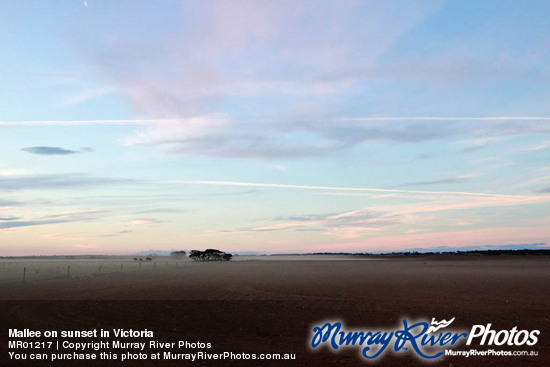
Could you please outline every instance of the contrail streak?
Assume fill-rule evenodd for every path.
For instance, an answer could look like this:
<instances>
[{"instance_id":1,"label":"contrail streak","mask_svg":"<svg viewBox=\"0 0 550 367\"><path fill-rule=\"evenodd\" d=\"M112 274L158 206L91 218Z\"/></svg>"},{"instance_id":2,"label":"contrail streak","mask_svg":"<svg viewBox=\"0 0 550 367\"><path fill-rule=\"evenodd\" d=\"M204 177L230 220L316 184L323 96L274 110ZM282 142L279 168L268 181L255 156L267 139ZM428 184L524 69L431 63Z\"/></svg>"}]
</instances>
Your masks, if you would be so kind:
<instances>
[{"instance_id":1,"label":"contrail streak","mask_svg":"<svg viewBox=\"0 0 550 367\"><path fill-rule=\"evenodd\" d=\"M0 121L0 126L40 126L73 125L77 126L80 125L141 125L161 123L174 123L181 120L176 119L130 119L126 120L63 120L25 121Z\"/></svg>"},{"instance_id":2,"label":"contrail streak","mask_svg":"<svg viewBox=\"0 0 550 367\"><path fill-rule=\"evenodd\" d=\"M432 120L451 121L458 121L462 120L469 121L495 121L518 120L541 121L550 121L550 117L538 117L512 116L480 117L440 117L418 116L416 117L369 117L347 118L340 118L335 120L342 121L398 121L411 120L428 121Z\"/></svg>"},{"instance_id":3,"label":"contrail streak","mask_svg":"<svg viewBox=\"0 0 550 367\"><path fill-rule=\"evenodd\" d=\"M0 126L37 126L60 125L140 125L155 124L183 122L187 118L171 118L169 119L123 119L117 120L113 119L101 120L50 120L10 121L0 121ZM388 116L384 117L335 118L326 121L357 121L355 122L368 121L515 121L519 120L532 121L550 121L550 117L516 116L461 117L445 117L423 116L397 117ZM277 122L289 122L289 120L269 119L237 119L234 121L254 121ZM228 121L233 121L229 118Z\"/></svg>"},{"instance_id":4,"label":"contrail streak","mask_svg":"<svg viewBox=\"0 0 550 367\"><path fill-rule=\"evenodd\" d=\"M231 186L260 187L283 188L317 190L351 191L374 192L408 193L423 194L449 194L456 195L479 196L491 197L514 198L521 199L525 197L517 195L494 194L471 192L434 191L405 190L395 189L362 188L352 187L315 186L305 185L293 185L283 184L261 183L240 182L226 181L187 181L173 180L171 181L161 181L161 183L197 184L200 185L214 185Z\"/></svg>"}]
</instances>

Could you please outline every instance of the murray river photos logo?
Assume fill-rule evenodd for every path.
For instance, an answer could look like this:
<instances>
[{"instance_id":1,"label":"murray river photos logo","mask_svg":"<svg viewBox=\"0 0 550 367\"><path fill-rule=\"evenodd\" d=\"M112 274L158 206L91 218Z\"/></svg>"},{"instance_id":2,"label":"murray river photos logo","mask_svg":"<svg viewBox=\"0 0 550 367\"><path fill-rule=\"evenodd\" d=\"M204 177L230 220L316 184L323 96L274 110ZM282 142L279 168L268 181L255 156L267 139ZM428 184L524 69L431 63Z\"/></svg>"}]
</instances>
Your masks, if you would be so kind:
<instances>
[{"instance_id":1,"label":"murray river photos logo","mask_svg":"<svg viewBox=\"0 0 550 367\"><path fill-rule=\"evenodd\" d=\"M492 324L480 325L473 325L469 331L463 330L454 330L449 327L455 319L437 321L432 318L431 324L425 321L411 322L404 318L401 325L395 330L346 330L341 322L327 322L320 326L313 326L310 345L314 350L324 345L337 352L340 348L353 347L358 348L362 356L369 360L374 360L382 356L387 352L404 353L411 353L422 359L431 360L447 355L446 350L454 348L464 343L468 346L534 346L538 341L539 330L518 330L517 326L509 330L492 330Z\"/></svg>"}]
</instances>

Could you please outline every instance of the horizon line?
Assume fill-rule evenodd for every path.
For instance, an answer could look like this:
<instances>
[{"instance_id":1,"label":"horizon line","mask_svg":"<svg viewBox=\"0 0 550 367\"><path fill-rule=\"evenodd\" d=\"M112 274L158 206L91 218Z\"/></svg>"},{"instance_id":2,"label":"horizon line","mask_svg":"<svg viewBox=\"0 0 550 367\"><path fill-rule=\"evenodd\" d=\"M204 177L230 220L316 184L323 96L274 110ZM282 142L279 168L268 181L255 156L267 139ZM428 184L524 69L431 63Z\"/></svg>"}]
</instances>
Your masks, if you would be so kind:
<instances>
[{"instance_id":1,"label":"horizon line","mask_svg":"<svg viewBox=\"0 0 550 367\"><path fill-rule=\"evenodd\" d=\"M524 251L550 251L550 246L546 243L535 243L531 244L516 245L519 246L539 246L535 248L522 247L514 248L503 248L511 245L489 245L493 248L487 248L482 246L451 247L447 246L428 248L430 247L411 248L391 250L359 251L340 251L336 250L332 251L296 252L274 252L262 250L232 251L230 253L240 256L281 256L304 255L385 255L411 253L426 254L448 254L474 252L488 252L505 251L509 252ZM141 253L149 251L148 249L131 253L96 253L74 254L52 254L30 255L6 255L0 256L1 258L53 257L84 257L88 256L92 257L96 256L101 257L119 257L142 256ZM157 254L153 252L147 255L160 256L171 256L169 255ZM157 249L152 251L167 252L175 250L163 250Z\"/></svg>"}]
</instances>

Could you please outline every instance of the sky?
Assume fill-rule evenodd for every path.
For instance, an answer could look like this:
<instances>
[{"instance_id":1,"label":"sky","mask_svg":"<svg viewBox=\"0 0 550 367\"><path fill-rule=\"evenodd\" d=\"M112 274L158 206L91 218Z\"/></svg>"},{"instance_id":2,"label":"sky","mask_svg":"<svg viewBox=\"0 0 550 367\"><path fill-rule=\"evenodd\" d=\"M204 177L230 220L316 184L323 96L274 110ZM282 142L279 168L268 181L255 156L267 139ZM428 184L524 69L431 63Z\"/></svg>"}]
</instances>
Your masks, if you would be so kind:
<instances>
[{"instance_id":1,"label":"sky","mask_svg":"<svg viewBox=\"0 0 550 367\"><path fill-rule=\"evenodd\" d=\"M295 1L123 1L91 0L23 2L7 0L0 5L0 255L126 254L149 249L194 249L217 248L228 252L251 251L274 253L400 251L414 249L467 248L550 248L550 29L548 1L365 1L353 0Z\"/></svg>"}]
</instances>

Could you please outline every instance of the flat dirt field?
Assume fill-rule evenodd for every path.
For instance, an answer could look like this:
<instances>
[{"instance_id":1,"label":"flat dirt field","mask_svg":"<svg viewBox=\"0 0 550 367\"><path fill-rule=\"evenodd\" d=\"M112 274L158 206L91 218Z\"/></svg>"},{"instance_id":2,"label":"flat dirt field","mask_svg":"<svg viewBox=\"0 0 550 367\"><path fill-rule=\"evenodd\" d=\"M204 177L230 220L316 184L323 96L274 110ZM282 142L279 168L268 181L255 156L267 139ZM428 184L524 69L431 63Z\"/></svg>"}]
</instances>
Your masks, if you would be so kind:
<instances>
[{"instance_id":1,"label":"flat dirt field","mask_svg":"<svg viewBox=\"0 0 550 367\"><path fill-rule=\"evenodd\" d=\"M402 330L404 317L411 322L456 319L449 328L469 332L473 325L492 324L492 330L541 330L535 346L488 346L457 344L454 350L476 350L537 351L537 357L470 356L445 356L429 364L440 366L550 366L550 258L546 256L485 256L433 255L422 257L392 257L359 259L355 257L268 257L256 260L213 263L182 262L181 266L142 271L94 275L89 277L6 283L0 286L2 336L0 340L1 365L102 365L147 366L151 365L318 366L414 366L427 364L411 351L390 352L391 347L373 362L361 357L361 347L346 347L334 352L325 347L312 350L310 346L313 326L322 326L326 320L341 321L347 330ZM44 362L16 361L7 357L9 328L39 330L146 329L154 332L154 340L169 342L185 341L211 343L211 353L296 353L296 360L263 361L245 360L156 361L148 360L78 362L74 361ZM193 349L170 351L190 353ZM139 342L149 339L135 338Z\"/></svg>"}]
</instances>

